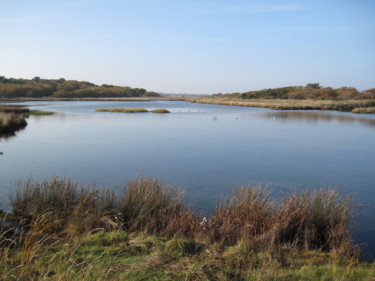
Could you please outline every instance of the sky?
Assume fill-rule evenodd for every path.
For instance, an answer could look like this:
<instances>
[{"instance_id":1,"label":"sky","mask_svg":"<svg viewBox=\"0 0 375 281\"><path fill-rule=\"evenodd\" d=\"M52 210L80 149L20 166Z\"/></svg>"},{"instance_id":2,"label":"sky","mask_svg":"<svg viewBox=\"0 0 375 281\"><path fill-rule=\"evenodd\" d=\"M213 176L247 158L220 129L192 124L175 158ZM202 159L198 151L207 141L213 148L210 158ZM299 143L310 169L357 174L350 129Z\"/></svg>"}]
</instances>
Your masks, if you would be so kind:
<instances>
[{"instance_id":1,"label":"sky","mask_svg":"<svg viewBox=\"0 0 375 281\"><path fill-rule=\"evenodd\" d=\"M351 86L363 90L375 87L375 0L266 0L260 1L242 0L27 0L0 0L0 76L29 79L36 76L48 79L62 79L89 81L99 85L108 84L145 88L150 91L166 93L204 94L243 92L268 88L303 85L315 83L331 87Z\"/></svg>"}]
</instances>

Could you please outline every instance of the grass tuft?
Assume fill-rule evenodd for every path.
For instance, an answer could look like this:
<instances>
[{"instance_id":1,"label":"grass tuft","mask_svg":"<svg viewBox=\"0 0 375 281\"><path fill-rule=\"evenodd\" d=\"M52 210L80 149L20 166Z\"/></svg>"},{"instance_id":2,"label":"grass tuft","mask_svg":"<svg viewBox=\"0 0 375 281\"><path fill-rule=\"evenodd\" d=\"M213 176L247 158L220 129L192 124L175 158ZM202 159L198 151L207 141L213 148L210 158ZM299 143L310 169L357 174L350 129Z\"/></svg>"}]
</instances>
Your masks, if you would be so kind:
<instances>
[{"instance_id":1,"label":"grass tuft","mask_svg":"<svg viewBox=\"0 0 375 281\"><path fill-rule=\"evenodd\" d=\"M143 108L99 108L95 110L98 112L110 112L127 113L142 113L147 112L149 111Z\"/></svg>"},{"instance_id":2,"label":"grass tuft","mask_svg":"<svg viewBox=\"0 0 375 281\"><path fill-rule=\"evenodd\" d=\"M166 109L155 109L150 112L155 113L161 114L170 113L170 111Z\"/></svg>"}]
</instances>

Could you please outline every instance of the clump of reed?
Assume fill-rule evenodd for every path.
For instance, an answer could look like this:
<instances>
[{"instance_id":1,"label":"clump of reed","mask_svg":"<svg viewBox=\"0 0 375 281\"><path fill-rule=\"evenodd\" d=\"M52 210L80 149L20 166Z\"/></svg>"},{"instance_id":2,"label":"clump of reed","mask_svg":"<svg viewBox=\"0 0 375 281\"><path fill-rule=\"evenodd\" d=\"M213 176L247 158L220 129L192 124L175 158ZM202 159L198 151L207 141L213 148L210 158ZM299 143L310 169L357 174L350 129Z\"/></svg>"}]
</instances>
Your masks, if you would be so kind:
<instances>
[{"instance_id":1,"label":"clump of reed","mask_svg":"<svg viewBox=\"0 0 375 281\"><path fill-rule=\"evenodd\" d=\"M199 220L195 215L193 211L186 206L182 199L182 193L177 191L170 185L164 184L159 179L151 179L144 177L138 177L128 183L127 189L121 200L121 212L124 218L124 226L127 231L143 231L148 233L161 235L169 237L174 236L194 236L196 232L200 227Z\"/></svg>"},{"instance_id":2,"label":"clump of reed","mask_svg":"<svg viewBox=\"0 0 375 281\"><path fill-rule=\"evenodd\" d=\"M12 133L27 126L27 123L24 117L24 116L13 113L3 112L0 111L0 134L3 134Z\"/></svg>"},{"instance_id":3,"label":"clump of reed","mask_svg":"<svg viewBox=\"0 0 375 281\"><path fill-rule=\"evenodd\" d=\"M166 109L155 109L150 112L154 113L163 114L170 113L170 111Z\"/></svg>"},{"instance_id":4,"label":"clump of reed","mask_svg":"<svg viewBox=\"0 0 375 281\"><path fill-rule=\"evenodd\" d=\"M54 115L54 112L46 111L35 110L31 110L28 114L29 115L41 116L45 116Z\"/></svg>"},{"instance_id":5,"label":"clump of reed","mask_svg":"<svg viewBox=\"0 0 375 281\"><path fill-rule=\"evenodd\" d=\"M149 111L144 108L99 108L95 110L98 112L110 112L127 113L142 113L147 112Z\"/></svg>"},{"instance_id":6,"label":"clump of reed","mask_svg":"<svg viewBox=\"0 0 375 281\"><path fill-rule=\"evenodd\" d=\"M63 232L70 235L91 230L98 227L103 227L112 228L117 224L113 221L115 216L115 195L107 190L100 191L96 190L91 190L88 188L77 184L69 179L60 179L56 177L49 181L44 181L40 183L30 180L19 186L11 196L10 200L13 214L17 217L24 219L27 223L31 223L42 214L47 211L51 212L51 217L55 221L59 221L59 223L49 230L59 234Z\"/></svg>"},{"instance_id":7,"label":"clump of reed","mask_svg":"<svg viewBox=\"0 0 375 281\"><path fill-rule=\"evenodd\" d=\"M269 193L264 188L257 186L243 186L242 188L234 190L231 195L222 205L217 208L209 221L209 237L211 241L216 241L223 245L233 245L242 239L250 240L251 239L256 238L268 231L272 224L272 204L269 200Z\"/></svg>"},{"instance_id":8,"label":"clump of reed","mask_svg":"<svg viewBox=\"0 0 375 281\"><path fill-rule=\"evenodd\" d=\"M343 253L352 253L355 249L351 237L349 229L352 223L352 215L354 207L353 201L350 196L340 196L339 192L332 189L326 190L322 189L311 191L303 191L299 193L294 192L283 199L280 209L275 215L275 221L273 229L273 243L280 244L290 243L298 248L302 248L306 250L319 249L329 251L334 250Z\"/></svg>"},{"instance_id":9,"label":"clump of reed","mask_svg":"<svg viewBox=\"0 0 375 281\"><path fill-rule=\"evenodd\" d=\"M326 251L334 251L344 254L355 254L356 249L353 244L349 230L352 222L353 202L350 196L340 196L338 191L331 189L327 190L321 189L313 191L303 191L299 193L293 192L281 200L281 204L269 200L270 193L260 186L245 186L234 191L229 199L216 209L209 222L209 237L211 242L215 241L225 246L234 245L240 241L248 241L255 250L266 250L278 249L284 245L288 245L299 250L309 250L318 249Z\"/></svg>"}]
</instances>

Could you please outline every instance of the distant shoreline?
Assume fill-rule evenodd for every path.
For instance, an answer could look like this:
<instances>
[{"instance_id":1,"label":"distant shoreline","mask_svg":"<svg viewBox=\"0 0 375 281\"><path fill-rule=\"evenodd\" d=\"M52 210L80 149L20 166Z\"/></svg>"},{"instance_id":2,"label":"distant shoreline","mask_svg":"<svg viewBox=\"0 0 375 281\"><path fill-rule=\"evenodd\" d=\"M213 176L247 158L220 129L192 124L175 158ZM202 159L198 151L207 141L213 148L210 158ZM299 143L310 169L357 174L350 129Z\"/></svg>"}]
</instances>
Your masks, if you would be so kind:
<instances>
[{"instance_id":1,"label":"distant shoreline","mask_svg":"<svg viewBox=\"0 0 375 281\"><path fill-rule=\"evenodd\" d=\"M248 99L212 97L198 97L196 98L186 98L186 101L194 103L211 104L233 106L268 108L275 110L329 110L345 112L360 113L375 113L375 100L371 99L367 100L311 100L281 99Z\"/></svg>"},{"instance_id":2,"label":"distant shoreline","mask_svg":"<svg viewBox=\"0 0 375 281\"><path fill-rule=\"evenodd\" d=\"M12 102L35 101L186 101L186 98L180 97L176 97L167 96L163 97L109 97L87 98L54 98L50 97L34 98L21 97L13 98L2 98L1 97L0 102Z\"/></svg>"}]
</instances>

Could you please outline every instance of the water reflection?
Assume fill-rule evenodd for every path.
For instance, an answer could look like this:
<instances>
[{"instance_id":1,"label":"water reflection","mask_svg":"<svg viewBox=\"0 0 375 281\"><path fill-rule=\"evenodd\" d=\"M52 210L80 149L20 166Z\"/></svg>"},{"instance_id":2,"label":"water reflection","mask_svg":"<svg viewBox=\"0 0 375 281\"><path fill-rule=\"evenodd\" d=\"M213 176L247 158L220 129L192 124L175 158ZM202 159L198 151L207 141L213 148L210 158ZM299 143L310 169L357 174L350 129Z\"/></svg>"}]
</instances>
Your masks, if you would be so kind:
<instances>
[{"instance_id":1,"label":"water reflection","mask_svg":"<svg viewBox=\"0 0 375 281\"><path fill-rule=\"evenodd\" d=\"M288 122L292 121L297 122L306 122L310 123L325 122L330 122L334 121L336 122L348 124L355 123L359 123L362 125L370 127L375 127L375 119L373 118L355 115L343 114L331 112L326 112L318 111L320 112L302 111L273 111L269 112L259 112L257 115L264 118Z\"/></svg>"}]
</instances>

